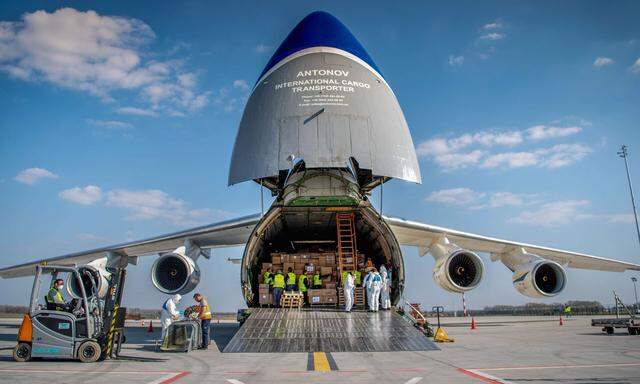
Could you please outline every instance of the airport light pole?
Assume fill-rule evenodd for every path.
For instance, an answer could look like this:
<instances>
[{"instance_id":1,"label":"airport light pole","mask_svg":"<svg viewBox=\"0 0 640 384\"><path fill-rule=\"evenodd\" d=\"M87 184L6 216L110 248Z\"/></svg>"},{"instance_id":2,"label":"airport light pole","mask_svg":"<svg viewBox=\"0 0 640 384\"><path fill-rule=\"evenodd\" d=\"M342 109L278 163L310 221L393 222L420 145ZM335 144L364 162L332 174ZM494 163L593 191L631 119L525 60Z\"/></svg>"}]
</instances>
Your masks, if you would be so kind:
<instances>
[{"instance_id":1,"label":"airport light pole","mask_svg":"<svg viewBox=\"0 0 640 384\"><path fill-rule=\"evenodd\" d=\"M633 210L634 215L637 234L639 245L640 243L640 228L638 222L637 212L635 202L633 190L630 176L627 158L628 154L627 146L622 144L620 151L616 153L624 160L628 182Z\"/></svg>"},{"instance_id":2,"label":"airport light pole","mask_svg":"<svg viewBox=\"0 0 640 384\"><path fill-rule=\"evenodd\" d=\"M635 277L631 277L631 281L632 281L634 286L635 304L635 309L634 313L635 315L638 311L638 299L636 286L637 278Z\"/></svg>"}]
</instances>

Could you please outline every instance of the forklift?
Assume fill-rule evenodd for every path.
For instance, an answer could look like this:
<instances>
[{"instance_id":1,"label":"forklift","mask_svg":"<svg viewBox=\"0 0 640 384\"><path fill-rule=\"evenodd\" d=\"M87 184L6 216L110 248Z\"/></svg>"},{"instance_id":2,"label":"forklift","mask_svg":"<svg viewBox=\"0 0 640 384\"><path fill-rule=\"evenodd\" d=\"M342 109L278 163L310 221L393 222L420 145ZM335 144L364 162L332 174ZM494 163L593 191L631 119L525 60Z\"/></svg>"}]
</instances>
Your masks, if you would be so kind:
<instances>
[{"instance_id":1,"label":"forklift","mask_svg":"<svg viewBox=\"0 0 640 384\"><path fill-rule=\"evenodd\" d=\"M96 283L93 276L86 271L70 266L38 265L36 271L30 302L29 313L25 314L18 333L18 343L13 351L13 359L18 362L25 362L35 358L60 359L74 359L88 363L109 358L117 358L124 340L124 331L126 308L120 307L122 299L126 272L125 268L115 267L108 267L107 271L111 273L108 283L108 290L104 298L98 298ZM52 307L49 302L45 305L39 303L41 280L46 275L51 274L51 287L60 273L70 273L68 283L75 279L79 291L76 299L63 307ZM87 291L92 294L87 296Z\"/></svg>"}]
</instances>

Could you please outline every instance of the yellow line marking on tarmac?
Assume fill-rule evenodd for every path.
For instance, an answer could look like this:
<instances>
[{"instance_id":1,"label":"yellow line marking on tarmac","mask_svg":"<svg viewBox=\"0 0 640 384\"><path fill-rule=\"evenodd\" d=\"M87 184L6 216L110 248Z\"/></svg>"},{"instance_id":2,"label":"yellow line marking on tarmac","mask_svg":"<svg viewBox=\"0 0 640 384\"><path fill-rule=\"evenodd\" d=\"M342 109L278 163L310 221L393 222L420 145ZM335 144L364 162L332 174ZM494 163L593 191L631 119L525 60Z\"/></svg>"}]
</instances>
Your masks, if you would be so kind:
<instances>
[{"instance_id":1,"label":"yellow line marking on tarmac","mask_svg":"<svg viewBox=\"0 0 640 384\"><path fill-rule=\"evenodd\" d=\"M325 352L315 352L313 353L314 365L314 370L318 372L330 372L331 370L327 356Z\"/></svg>"}]
</instances>

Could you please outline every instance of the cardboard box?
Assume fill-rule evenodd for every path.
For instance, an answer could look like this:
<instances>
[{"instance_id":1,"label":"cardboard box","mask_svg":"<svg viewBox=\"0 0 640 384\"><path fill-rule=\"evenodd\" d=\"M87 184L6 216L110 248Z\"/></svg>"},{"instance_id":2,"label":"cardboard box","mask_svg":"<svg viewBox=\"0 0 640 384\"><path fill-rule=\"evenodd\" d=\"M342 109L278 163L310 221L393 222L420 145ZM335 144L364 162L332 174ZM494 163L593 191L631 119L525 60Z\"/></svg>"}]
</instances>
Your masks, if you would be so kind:
<instances>
[{"instance_id":1,"label":"cardboard box","mask_svg":"<svg viewBox=\"0 0 640 384\"><path fill-rule=\"evenodd\" d=\"M308 300L310 304L322 304L323 302L323 290L321 289L309 289L307 292Z\"/></svg>"},{"instance_id":2,"label":"cardboard box","mask_svg":"<svg viewBox=\"0 0 640 384\"><path fill-rule=\"evenodd\" d=\"M305 263L299 262L295 262L294 265L294 269L296 269L303 270L305 266Z\"/></svg>"},{"instance_id":3,"label":"cardboard box","mask_svg":"<svg viewBox=\"0 0 640 384\"><path fill-rule=\"evenodd\" d=\"M289 269L290 268L294 269L294 263L285 262L283 265L283 269L282 270L284 274L288 273Z\"/></svg>"},{"instance_id":4,"label":"cardboard box","mask_svg":"<svg viewBox=\"0 0 640 384\"><path fill-rule=\"evenodd\" d=\"M299 254L290 254L289 257L289 261L294 263L302 261Z\"/></svg>"},{"instance_id":5,"label":"cardboard box","mask_svg":"<svg viewBox=\"0 0 640 384\"><path fill-rule=\"evenodd\" d=\"M259 291L263 291L264 290L268 291L270 288L269 284L259 284Z\"/></svg>"},{"instance_id":6,"label":"cardboard box","mask_svg":"<svg viewBox=\"0 0 640 384\"><path fill-rule=\"evenodd\" d=\"M333 270L332 267L321 266L320 269L320 273L323 277L328 275L332 275Z\"/></svg>"},{"instance_id":7,"label":"cardboard box","mask_svg":"<svg viewBox=\"0 0 640 384\"><path fill-rule=\"evenodd\" d=\"M272 253L271 256L271 260L273 264L282 264L282 258L283 258L281 254L277 253Z\"/></svg>"},{"instance_id":8,"label":"cardboard box","mask_svg":"<svg viewBox=\"0 0 640 384\"><path fill-rule=\"evenodd\" d=\"M311 259L311 255L309 254L300 254L300 260L303 262L307 262Z\"/></svg>"},{"instance_id":9,"label":"cardboard box","mask_svg":"<svg viewBox=\"0 0 640 384\"><path fill-rule=\"evenodd\" d=\"M325 286L326 289L331 289L335 290L336 289L336 285L338 285L334 282L330 282L332 283L326 283Z\"/></svg>"},{"instance_id":10,"label":"cardboard box","mask_svg":"<svg viewBox=\"0 0 640 384\"><path fill-rule=\"evenodd\" d=\"M270 268L272 268L272 263L268 263L264 262L262 264L262 270L264 271Z\"/></svg>"},{"instance_id":11,"label":"cardboard box","mask_svg":"<svg viewBox=\"0 0 640 384\"><path fill-rule=\"evenodd\" d=\"M282 270L283 266L282 264L272 264L272 272L275 274L278 270Z\"/></svg>"},{"instance_id":12,"label":"cardboard box","mask_svg":"<svg viewBox=\"0 0 640 384\"><path fill-rule=\"evenodd\" d=\"M259 296L259 303L262 305L267 305L272 303L272 298L270 294L266 293L267 294L261 293Z\"/></svg>"}]
</instances>

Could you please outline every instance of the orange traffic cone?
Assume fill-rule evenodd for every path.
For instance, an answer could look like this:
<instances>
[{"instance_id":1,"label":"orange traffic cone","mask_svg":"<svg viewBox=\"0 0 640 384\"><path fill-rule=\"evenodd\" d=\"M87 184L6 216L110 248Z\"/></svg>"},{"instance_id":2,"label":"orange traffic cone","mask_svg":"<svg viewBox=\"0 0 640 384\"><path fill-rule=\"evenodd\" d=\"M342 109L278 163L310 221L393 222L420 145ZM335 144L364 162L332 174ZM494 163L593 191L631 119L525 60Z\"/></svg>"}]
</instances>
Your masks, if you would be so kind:
<instances>
[{"instance_id":1,"label":"orange traffic cone","mask_svg":"<svg viewBox=\"0 0 640 384\"><path fill-rule=\"evenodd\" d=\"M154 332L153 328L153 324L152 320L150 320L149 325L147 332L150 333Z\"/></svg>"},{"instance_id":2,"label":"orange traffic cone","mask_svg":"<svg viewBox=\"0 0 640 384\"><path fill-rule=\"evenodd\" d=\"M470 330L471 328L471 330L475 330L476 329L476 325L475 318L472 317L471 324Z\"/></svg>"},{"instance_id":3,"label":"orange traffic cone","mask_svg":"<svg viewBox=\"0 0 640 384\"><path fill-rule=\"evenodd\" d=\"M563 326L563 320L562 315L560 315L559 322L559 326Z\"/></svg>"}]
</instances>

